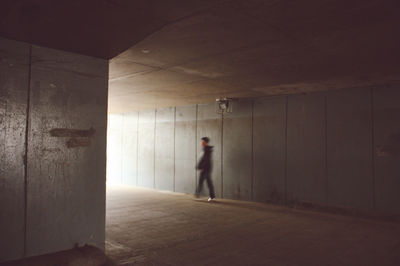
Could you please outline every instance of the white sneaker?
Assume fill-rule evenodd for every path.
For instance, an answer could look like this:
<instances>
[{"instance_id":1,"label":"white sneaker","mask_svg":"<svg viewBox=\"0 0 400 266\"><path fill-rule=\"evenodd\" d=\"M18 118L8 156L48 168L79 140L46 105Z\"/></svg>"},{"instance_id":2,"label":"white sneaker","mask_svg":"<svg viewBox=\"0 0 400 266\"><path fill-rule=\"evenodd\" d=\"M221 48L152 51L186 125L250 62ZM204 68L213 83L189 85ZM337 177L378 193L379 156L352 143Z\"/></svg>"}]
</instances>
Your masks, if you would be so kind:
<instances>
[{"instance_id":1,"label":"white sneaker","mask_svg":"<svg viewBox=\"0 0 400 266\"><path fill-rule=\"evenodd\" d=\"M215 198L210 198L212 197L208 198L208 200L209 202L214 201L215 201Z\"/></svg>"}]
</instances>

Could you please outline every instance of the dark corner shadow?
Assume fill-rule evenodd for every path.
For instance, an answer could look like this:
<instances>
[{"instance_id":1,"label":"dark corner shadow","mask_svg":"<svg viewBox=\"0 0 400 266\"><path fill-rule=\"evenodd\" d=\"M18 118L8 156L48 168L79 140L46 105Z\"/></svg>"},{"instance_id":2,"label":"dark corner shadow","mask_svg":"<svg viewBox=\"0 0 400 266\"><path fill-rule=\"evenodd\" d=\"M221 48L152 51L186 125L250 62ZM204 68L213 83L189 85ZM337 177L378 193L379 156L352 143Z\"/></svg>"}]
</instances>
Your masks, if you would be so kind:
<instances>
[{"instance_id":1,"label":"dark corner shadow","mask_svg":"<svg viewBox=\"0 0 400 266\"><path fill-rule=\"evenodd\" d=\"M115 266L116 264L104 254L104 252L97 247L85 245L85 246L63 251L32 257L0 263L0 266L40 266L55 265L59 266L80 265L107 266Z\"/></svg>"}]
</instances>

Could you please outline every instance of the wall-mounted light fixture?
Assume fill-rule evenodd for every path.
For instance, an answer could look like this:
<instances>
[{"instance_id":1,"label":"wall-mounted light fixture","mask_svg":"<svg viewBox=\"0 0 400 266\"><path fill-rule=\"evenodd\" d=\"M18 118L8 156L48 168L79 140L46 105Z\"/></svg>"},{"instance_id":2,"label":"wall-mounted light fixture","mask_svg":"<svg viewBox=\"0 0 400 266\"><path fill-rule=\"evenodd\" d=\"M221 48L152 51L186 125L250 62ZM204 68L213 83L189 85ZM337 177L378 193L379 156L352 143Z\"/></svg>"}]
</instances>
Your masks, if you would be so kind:
<instances>
[{"instance_id":1,"label":"wall-mounted light fixture","mask_svg":"<svg viewBox=\"0 0 400 266\"><path fill-rule=\"evenodd\" d=\"M219 114L227 113L231 113L233 110L233 100L230 98L226 98L226 97L224 98L217 98L216 101L216 112Z\"/></svg>"}]
</instances>

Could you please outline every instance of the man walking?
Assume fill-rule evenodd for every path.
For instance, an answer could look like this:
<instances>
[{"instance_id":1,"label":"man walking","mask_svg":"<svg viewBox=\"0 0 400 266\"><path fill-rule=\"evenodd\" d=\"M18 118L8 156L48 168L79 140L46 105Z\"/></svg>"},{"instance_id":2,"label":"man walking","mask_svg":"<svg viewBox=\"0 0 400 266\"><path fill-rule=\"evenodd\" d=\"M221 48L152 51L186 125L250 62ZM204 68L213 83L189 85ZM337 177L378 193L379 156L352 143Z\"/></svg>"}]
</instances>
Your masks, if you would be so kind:
<instances>
[{"instance_id":1,"label":"man walking","mask_svg":"<svg viewBox=\"0 0 400 266\"><path fill-rule=\"evenodd\" d=\"M213 184L211 178L212 163L211 160L213 147L208 145L210 141L208 137L204 137L200 140L203 142L201 142L203 149L204 153L197 166L197 169L200 170L200 174L199 183L196 192L196 197L199 197L200 193L202 190L202 188L204 180L206 180L209 189L209 193L210 197L209 197L208 201L213 201L215 198L215 196Z\"/></svg>"}]
</instances>

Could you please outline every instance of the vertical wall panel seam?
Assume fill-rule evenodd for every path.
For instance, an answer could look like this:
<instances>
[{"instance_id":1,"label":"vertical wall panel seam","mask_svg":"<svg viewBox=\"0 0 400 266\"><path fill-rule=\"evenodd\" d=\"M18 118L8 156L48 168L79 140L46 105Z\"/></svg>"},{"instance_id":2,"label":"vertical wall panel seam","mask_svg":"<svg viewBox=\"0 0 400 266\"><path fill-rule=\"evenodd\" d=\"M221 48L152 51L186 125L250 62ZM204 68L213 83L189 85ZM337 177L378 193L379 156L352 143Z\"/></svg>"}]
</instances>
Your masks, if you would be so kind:
<instances>
[{"instance_id":1,"label":"vertical wall panel seam","mask_svg":"<svg viewBox=\"0 0 400 266\"><path fill-rule=\"evenodd\" d=\"M284 164L285 164L284 170L285 168L284 177L284 199L286 205L287 203L287 184L288 162L287 157L288 151L288 96L286 96L285 111L285 160Z\"/></svg>"},{"instance_id":2,"label":"vertical wall panel seam","mask_svg":"<svg viewBox=\"0 0 400 266\"><path fill-rule=\"evenodd\" d=\"M255 158L254 153L254 106L255 102L253 99L251 102L251 200L254 200L254 156Z\"/></svg>"},{"instance_id":3,"label":"vertical wall panel seam","mask_svg":"<svg viewBox=\"0 0 400 266\"><path fill-rule=\"evenodd\" d=\"M199 109L198 108L198 104L196 104L196 108L195 125L195 150L195 166L197 166L198 148L197 150L198 134L198 113ZM195 167L195 191L197 191L198 178L197 173L197 167Z\"/></svg>"},{"instance_id":4,"label":"vertical wall panel seam","mask_svg":"<svg viewBox=\"0 0 400 266\"><path fill-rule=\"evenodd\" d=\"M29 134L31 123L30 125L30 120L31 88L32 63L32 44L29 47L29 52L28 73L27 96L26 119L25 140L25 144L24 167L24 232L23 253L23 257L26 257L27 253L27 218L28 214L27 210L28 204L28 150L29 146L28 144L29 138Z\"/></svg>"},{"instance_id":5,"label":"vertical wall panel seam","mask_svg":"<svg viewBox=\"0 0 400 266\"><path fill-rule=\"evenodd\" d=\"M155 109L154 118L154 135L153 139L154 143L153 158L153 187L155 190L156 186L156 127L157 113L157 109Z\"/></svg>"},{"instance_id":6,"label":"vertical wall panel seam","mask_svg":"<svg viewBox=\"0 0 400 266\"><path fill-rule=\"evenodd\" d=\"M223 150L224 138L224 115L225 114L221 113L221 198L224 198L224 175L223 168L224 164L223 160L224 148Z\"/></svg>"},{"instance_id":7,"label":"vertical wall panel seam","mask_svg":"<svg viewBox=\"0 0 400 266\"><path fill-rule=\"evenodd\" d=\"M326 94L324 97L324 109L325 131L325 179L326 177L325 184L325 198L326 204L328 204L329 198L328 199L329 189L329 185L328 166L328 97Z\"/></svg>"},{"instance_id":8,"label":"vertical wall panel seam","mask_svg":"<svg viewBox=\"0 0 400 266\"><path fill-rule=\"evenodd\" d=\"M137 152L136 160L137 158L136 167L136 186L140 185L139 184L139 125L140 113L138 110L137 115L137 148L136 154Z\"/></svg>"},{"instance_id":9,"label":"vertical wall panel seam","mask_svg":"<svg viewBox=\"0 0 400 266\"><path fill-rule=\"evenodd\" d=\"M176 189L175 190L176 182L176 107L174 107L174 161L173 165L174 167L173 172L174 170L173 183L173 190L175 193Z\"/></svg>"},{"instance_id":10,"label":"vertical wall panel seam","mask_svg":"<svg viewBox=\"0 0 400 266\"><path fill-rule=\"evenodd\" d=\"M121 184L125 183L123 181L123 168L124 162L123 164L124 158L123 150L124 134L124 130L125 118L125 114L122 114L121 133L120 153L121 155L120 173L120 182Z\"/></svg>"},{"instance_id":11,"label":"vertical wall panel seam","mask_svg":"<svg viewBox=\"0 0 400 266\"><path fill-rule=\"evenodd\" d=\"M370 94L371 98L371 146L371 157L372 161L371 165L372 175L372 206L374 210L376 207L376 180L375 157L375 128L374 111L375 113L374 104L374 88L371 88Z\"/></svg>"}]
</instances>

